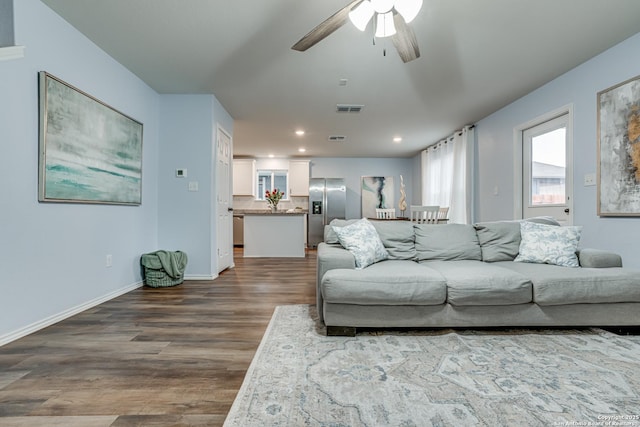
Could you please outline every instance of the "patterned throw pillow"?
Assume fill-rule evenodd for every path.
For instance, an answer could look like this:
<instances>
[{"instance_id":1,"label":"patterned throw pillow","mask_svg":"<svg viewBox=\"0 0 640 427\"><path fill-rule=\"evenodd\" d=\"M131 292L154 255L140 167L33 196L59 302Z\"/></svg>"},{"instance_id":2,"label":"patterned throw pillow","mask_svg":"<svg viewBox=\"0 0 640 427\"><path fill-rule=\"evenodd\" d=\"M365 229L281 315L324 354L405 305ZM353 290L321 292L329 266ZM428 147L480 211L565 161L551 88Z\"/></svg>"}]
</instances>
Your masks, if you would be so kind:
<instances>
[{"instance_id":1,"label":"patterned throw pillow","mask_svg":"<svg viewBox=\"0 0 640 427\"><path fill-rule=\"evenodd\" d=\"M342 227L332 226L342 246L354 255L356 265L356 269L363 269L370 265L388 258L388 253L383 244L374 226L366 219L364 218L352 224Z\"/></svg>"},{"instance_id":2,"label":"patterned throw pillow","mask_svg":"<svg viewBox=\"0 0 640 427\"><path fill-rule=\"evenodd\" d=\"M513 261L518 262L545 263L568 267L580 267L576 254L582 230L582 226L554 226L542 224L538 224L524 221L520 223L521 233L521 239L518 256Z\"/></svg>"}]
</instances>

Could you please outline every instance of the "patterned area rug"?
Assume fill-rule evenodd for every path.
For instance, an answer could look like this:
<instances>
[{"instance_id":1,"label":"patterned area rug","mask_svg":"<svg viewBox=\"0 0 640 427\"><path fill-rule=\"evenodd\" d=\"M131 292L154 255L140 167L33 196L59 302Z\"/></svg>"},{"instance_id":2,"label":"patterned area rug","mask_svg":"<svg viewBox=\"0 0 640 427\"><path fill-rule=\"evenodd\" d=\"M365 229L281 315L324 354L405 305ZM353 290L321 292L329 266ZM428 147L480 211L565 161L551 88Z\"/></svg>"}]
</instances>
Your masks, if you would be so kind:
<instances>
[{"instance_id":1,"label":"patterned area rug","mask_svg":"<svg viewBox=\"0 0 640 427\"><path fill-rule=\"evenodd\" d=\"M326 337L313 307L296 305L277 307L224 426L404 426L556 426L585 425L640 426L640 336L620 336L598 329L578 330L446 331L392 331L359 333L356 337Z\"/></svg>"}]
</instances>

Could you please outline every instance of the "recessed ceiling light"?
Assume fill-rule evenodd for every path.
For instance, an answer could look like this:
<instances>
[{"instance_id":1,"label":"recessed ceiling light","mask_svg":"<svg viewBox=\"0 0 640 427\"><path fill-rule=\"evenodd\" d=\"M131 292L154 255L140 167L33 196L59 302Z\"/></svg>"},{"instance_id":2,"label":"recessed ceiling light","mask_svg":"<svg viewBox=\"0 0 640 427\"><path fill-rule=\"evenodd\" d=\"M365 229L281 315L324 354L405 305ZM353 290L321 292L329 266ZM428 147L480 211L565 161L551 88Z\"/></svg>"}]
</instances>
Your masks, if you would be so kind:
<instances>
[{"instance_id":1,"label":"recessed ceiling light","mask_svg":"<svg viewBox=\"0 0 640 427\"><path fill-rule=\"evenodd\" d=\"M275 157L274 154L269 154L268 157L270 158L274 158Z\"/></svg>"},{"instance_id":2,"label":"recessed ceiling light","mask_svg":"<svg viewBox=\"0 0 640 427\"><path fill-rule=\"evenodd\" d=\"M398 143L402 141L402 137L394 137L393 140L393 142Z\"/></svg>"},{"instance_id":3,"label":"recessed ceiling light","mask_svg":"<svg viewBox=\"0 0 640 427\"><path fill-rule=\"evenodd\" d=\"M305 131L303 130L297 130L295 131L296 135L301 136L305 134Z\"/></svg>"},{"instance_id":4,"label":"recessed ceiling light","mask_svg":"<svg viewBox=\"0 0 640 427\"><path fill-rule=\"evenodd\" d=\"M306 149L302 147L297 150L301 153L307 152L306 151Z\"/></svg>"}]
</instances>

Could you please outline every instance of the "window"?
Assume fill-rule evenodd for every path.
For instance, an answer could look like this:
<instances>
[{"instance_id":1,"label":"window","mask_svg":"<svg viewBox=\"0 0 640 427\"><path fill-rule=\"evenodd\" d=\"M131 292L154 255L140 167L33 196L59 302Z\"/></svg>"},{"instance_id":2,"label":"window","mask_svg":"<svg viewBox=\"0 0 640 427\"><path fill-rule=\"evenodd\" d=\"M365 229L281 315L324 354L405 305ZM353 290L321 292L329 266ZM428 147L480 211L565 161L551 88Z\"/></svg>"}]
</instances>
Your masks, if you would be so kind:
<instances>
[{"instance_id":1,"label":"window","mask_svg":"<svg viewBox=\"0 0 640 427\"><path fill-rule=\"evenodd\" d=\"M258 200L265 200L265 192L268 191L278 190L284 192L283 199L289 199L288 188L288 174L286 170L257 170L257 178Z\"/></svg>"},{"instance_id":2,"label":"window","mask_svg":"<svg viewBox=\"0 0 640 427\"><path fill-rule=\"evenodd\" d=\"M531 178L530 205L556 204L564 204L566 200L565 195L566 169L566 126L564 122L560 128L531 137Z\"/></svg>"},{"instance_id":3,"label":"window","mask_svg":"<svg viewBox=\"0 0 640 427\"><path fill-rule=\"evenodd\" d=\"M428 148L422 152L422 205L437 205L441 207L449 207L449 220L453 223L471 223L473 217L472 206L473 206L471 177L473 176L473 152L474 130L473 126L469 126L455 133L449 138Z\"/></svg>"}]
</instances>

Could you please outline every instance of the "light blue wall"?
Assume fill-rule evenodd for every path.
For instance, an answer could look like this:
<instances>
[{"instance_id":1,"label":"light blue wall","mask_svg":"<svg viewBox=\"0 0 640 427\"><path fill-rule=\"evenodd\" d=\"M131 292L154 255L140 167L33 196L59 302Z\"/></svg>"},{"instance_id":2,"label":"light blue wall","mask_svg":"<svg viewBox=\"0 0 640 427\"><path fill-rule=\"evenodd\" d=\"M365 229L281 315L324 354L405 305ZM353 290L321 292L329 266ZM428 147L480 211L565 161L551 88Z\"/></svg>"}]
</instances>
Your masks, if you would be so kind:
<instances>
[{"instance_id":1,"label":"light blue wall","mask_svg":"<svg viewBox=\"0 0 640 427\"><path fill-rule=\"evenodd\" d=\"M398 204L400 196L400 175L403 175L408 206L413 198L412 188L414 171L414 160L409 158L313 158L310 164L310 178L344 178L347 189L346 215L348 219L361 217L361 176L394 176L395 194L394 206L399 215Z\"/></svg>"},{"instance_id":2,"label":"light blue wall","mask_svg":"<svg viewBox=\"0 0 640 427\"><path fill-rule=\"evenodd\" d=\"M0 340L9 334L38 324L90 302L135 286L140 282L139 255L157 247L158 211L158 95L135 76L103 52L38 0L19 0L14 4L16 44L26 45L25 58L0 62L0 169L2 176L0 187L0 264L2 268L0 283ZM84 205L38 203L38 95L37 72L45 70L92 95L144 124L142 206ZM107 254L113 254L113 266L107 269L105 265Z\"/></svg>"},{"instance_id":3,"label":"light blue wall","mask_svg":"<svg viewBox=\"0 0 640 427\"><path fill-rule=\"evenodd\" d=\"M213 120L214 126L219 126L232 137L233 142L234 121L233 117L229 114L222 104L216 99L218 98L213 97Z\"/></svg>"},{"instance_id":4,"label":"light blue wall","mask_svg":"<svg viewBox=\"0 0 640 427\"><path fill-rule=\"evenodd\" d=\"M0 142L3 152L0 163L4 178L0 187L3 208L0 212L0 257L3 261L3 278L0 282L0 342L36 329L68 314L139 286L142 279L139 264L140 254L161 248L185 250L191 257L186 275L212 277L218 270L213 252L216 245L215 225L215 158L214 141L218 124L233 135L233 119L213 95L159 95L91 42L38 0L22 0L15 4L16 43L27 46L25 59L0 62ZM123 206L37 203L38 168L38 97L37 72L47 71L143 123L143 186L142 205L137 207ZM187 168L188 177L175 179L175 168ZM189 181L198 181L199 192L188 192ZM113 255L113 267L105 267L107 253Z\"/></svg>"},{"instance_id":5,"label":"light blue wall","mask_svg":"<svg viewBox=\"0 0 640 427\"><path fill-rule=\"evenodd\" d=\"M412 158L412 166L413 170L412 181L412 198L407 200L411 200L410 204L415 205L422 205L422 161L421 152Z\"/></svg>"},{"instance_id":6,"label":"light blue wall","mask_svg":"<svg viewBox=\"0 0 640 427\"><path fill-rule=\"evenodd\" d=\"M159 210L159 244L162 249L185 251L190 257L185 275L193 277L215 277L217 273L216 257L213 252L216 246L215 223L215 154L214 146L218 123L226 131L232 135L233 129L233 120L213 95L163 95L161 98L160 123ZM187 178L177 178L175 172L178 168L187 170ZM199 191L189 191L188 186L189 182L197 182Z\"/></svg>"},{"instance_id":7,"label":"light blue wall","mask_svg":"<svg viewBox=\"0 0 640 427\"><path fill-rule=\"evenodd\" d=\"M597 114L596 101L598 92L640 74L640 33L628 39L497 112L478 122L476 127L477 149L477 184L478 195L476 205L479 221L512 218L514 209L514 149L513 132L516 127L546 113L572 103L574 115L574 156L574 224L584 226L582 241L582 247L593 247L617 251L622 255L625 265L640 269L640 259L637 255L640 238L640 218L598 218L597 213L597 191L595 186L585 187L582 179L586 173L595 173L597 169ZM494 186L499 186L499 195L493 195Z\"/></svg>"}]
</instances>

